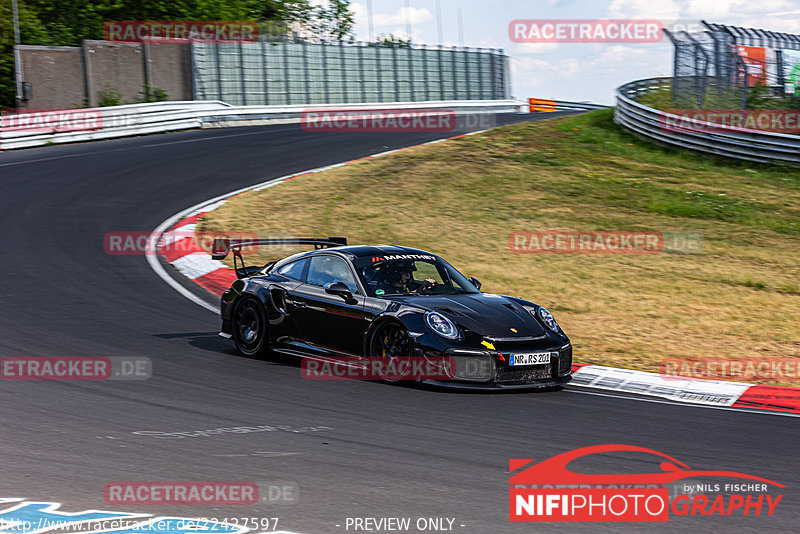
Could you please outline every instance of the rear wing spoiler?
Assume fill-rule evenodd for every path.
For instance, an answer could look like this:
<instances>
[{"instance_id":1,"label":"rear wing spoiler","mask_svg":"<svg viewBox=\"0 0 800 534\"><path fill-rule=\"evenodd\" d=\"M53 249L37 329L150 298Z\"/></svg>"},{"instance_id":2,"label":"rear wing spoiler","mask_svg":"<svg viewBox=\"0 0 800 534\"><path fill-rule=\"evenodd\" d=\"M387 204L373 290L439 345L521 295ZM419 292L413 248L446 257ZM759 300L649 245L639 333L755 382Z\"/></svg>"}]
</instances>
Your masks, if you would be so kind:
<instances>
[{"instance_id":1,"label":"rear wing spoiler","mask_svg":"<svg viewBox=\"0 0 800 534\"><path fill-rule=\"evenodd\" d=\"M228 254L232 252L234 257L234 268L237 278L242 278L252 275L254 270L245 266L241 251L241 247L252 246L306 245L312 245L317 249L342 246L347 246L347 238L343 237L330 237L326 239L320 238L281 238L247 239L232 240L229 238L216 238L212 246L212 259L217 260L223 260ZM241 262L241 267L237 266ZM255 271L260 270L257 267Z\"/></svg>"},{"instance_id":2,"label":"rear wing spoiler","mask_svg":"<svg viewBox=\"0 0 800 534\"><path fill-rule=\"evenodd\" d=\"M242 247L253 246L307 245L314 245L315 249L343 246L347 245L347 237L329 237L327 238L276 238L231 240L230 238L216 238L212 246L212 259L218 260L222 260L232 251L235 257L241 257L240 251Z\"/></svg>"}]
</instances>

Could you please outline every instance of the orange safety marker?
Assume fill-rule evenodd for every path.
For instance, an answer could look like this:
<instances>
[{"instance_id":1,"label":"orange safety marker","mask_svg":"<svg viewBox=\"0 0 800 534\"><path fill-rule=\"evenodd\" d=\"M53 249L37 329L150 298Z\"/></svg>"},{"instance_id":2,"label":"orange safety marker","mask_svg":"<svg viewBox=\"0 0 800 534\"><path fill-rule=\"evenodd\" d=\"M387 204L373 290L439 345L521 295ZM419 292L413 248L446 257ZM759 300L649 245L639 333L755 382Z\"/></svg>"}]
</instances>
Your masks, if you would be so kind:
<instances>
[{"instance_id":1,"label":"orange safety marker","mask_svg":"<svg viewBox=\"0 0 800 534\"><path fill-rule=\"evenodd\" d=\"M555 101L551 99L530 98L529 100L530 112L552 112L556 111Z\"/></svg>"}]
</instances>

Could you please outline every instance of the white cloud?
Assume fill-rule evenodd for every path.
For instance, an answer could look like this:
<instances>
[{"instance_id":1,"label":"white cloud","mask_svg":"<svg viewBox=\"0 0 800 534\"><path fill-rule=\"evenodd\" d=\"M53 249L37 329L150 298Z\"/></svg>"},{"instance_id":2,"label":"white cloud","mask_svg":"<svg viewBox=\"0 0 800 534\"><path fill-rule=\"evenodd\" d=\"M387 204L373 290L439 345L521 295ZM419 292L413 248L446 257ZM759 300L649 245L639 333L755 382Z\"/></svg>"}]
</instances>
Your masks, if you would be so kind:
<instances>
[{"instance_id":1,"label":"white cloud","mask_svg":"<svg viewBox=\"0 0 800 534\"><path fill-rule=\"evenodd\" d=\"M426 8L418 8L410 7L407 9L403 7L390 14L377 12L373 11L373 23L375 27L384 27L400 25L404 27L407 19L406 14L408 14L408 19L411 25L427 22L433 20L433 14ZM368 24L368 12L365 4L357 3L353 3L351 6L356 23L366 25Z\"/></svg>"},{"instance_id":2,"label":"white cloud","mask_svg":"<svg viewBox=\"0 0 800 534\"><path fill-rule=\"evenodd\" d=\"M552 61L528 56L519 58L512 57L510 61L512 76L512 80L516 80L525 79L525 86L532 87L538 87L546 85L552 85L553 79L562 80L571 79L581 72L581 66L579 61L573 58ZM523 95L526 96L536 96L542 98L549 97L553 95Z\"/></svg>"},{"instance_id":3,"label":"white cloud","mask_svg":"<svg viewBox=\"0 0 800 534\"><path fill-rule=\"evenodd\" d=\"M384 13L376 12L373 8L373 25L376 37L381 34L391 34L398 38L405 39L411 38L415 43L424 42L421 32L413 26L433 20L433 15L429 9L411 7L407 10L403 7L392 13ZM350 6L354 16L354 20L356 27L360 28L365 38L369 27L367 4L354 3ZM408 20L412 27L412 36L406 32L406 14L408 14Z\"/></svg>"},{"instance_id":4,"label":"white cloud","mask_svg":"<svg viewBox=\"0 0 800 534\"><path fill-rule=\"evenodd\" d=\"M540 54L557 50L559 47L559 43L517 43L509 51L510 55Z\"/></svg>"},{"instance_id":5,"label":"white cloud","mask_svg":"<svg viewBox=\"0 0 800 534\"><path fill-rule=\"evenodd\" d=\"M681 7L676 0L612 0L607 9L609 17L614 18L633 18L646 19L679 18L681 15Z\"/></svg>"}]
</instances>

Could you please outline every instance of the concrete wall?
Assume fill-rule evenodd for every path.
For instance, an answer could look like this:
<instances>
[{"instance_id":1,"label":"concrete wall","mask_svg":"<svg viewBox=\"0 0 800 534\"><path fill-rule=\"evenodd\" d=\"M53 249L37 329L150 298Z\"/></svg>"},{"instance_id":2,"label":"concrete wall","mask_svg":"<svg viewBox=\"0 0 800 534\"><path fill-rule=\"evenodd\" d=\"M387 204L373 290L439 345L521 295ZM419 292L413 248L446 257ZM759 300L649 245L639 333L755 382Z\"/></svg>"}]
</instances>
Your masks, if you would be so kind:
<instances>
[{"instance_id":1,"label":"concrete wall","mask_svg":"<svg viewBox=\"0 0 800 534\"><path fill-rule=\"evenodd\" d=\"M192 100L192 86L191 55L190 46L183 44L148 44L145 51L149 56L149 78L151 87L159 87L167 91L169 100Z\"/></svg>"},{"instance_id":2,"label":"concrete wall","mask_svg":"<svg viewBox=\"0 0 800 534\"><path fill-rule=\"evenodd\" d=\"M85 101L86 95L84 79L83 62L81 47L65 47L20 45L20 52L22 67L22 80L32 83L33 99L27 103L27 108L50 109L60 109L81 107L86 105Z\"/></svg>"},{"instance_id":3,"label":"concrete wall","mask_svg":"<svg viewBox=\"0 0 800 534\"><path fill-rule=\"evenodd\" d=\"M31 82L33 97L23 107L41 109L63 109L98 105L100 92L109 88L121 93L123 102L132 103L143 101L145 83L152 88L159 87L165 90L170 100L192 100L192 86L190 51L188 44L161 44L144 46L139 43L111 43L103 41L84 41L81 47L55 47L24 45L18 46L22 64L22 81Z\"/></svg>"},{"instance_id":4,"label":"concrete wall","mask_svg":"<svg viewBox=\"0 0 800 534\"><path fill-rule=\"evenodd\" d=\"M89 89L89 105L94 108L100 99L99 93L110 88L122 94L122 103L133 103L139 101L144 97L139 93L143 90L145 83L144 54L141 43L106 43L102 41L84 41L83 45L85 62L91 87Z\"/></svg>"}]
</instances>

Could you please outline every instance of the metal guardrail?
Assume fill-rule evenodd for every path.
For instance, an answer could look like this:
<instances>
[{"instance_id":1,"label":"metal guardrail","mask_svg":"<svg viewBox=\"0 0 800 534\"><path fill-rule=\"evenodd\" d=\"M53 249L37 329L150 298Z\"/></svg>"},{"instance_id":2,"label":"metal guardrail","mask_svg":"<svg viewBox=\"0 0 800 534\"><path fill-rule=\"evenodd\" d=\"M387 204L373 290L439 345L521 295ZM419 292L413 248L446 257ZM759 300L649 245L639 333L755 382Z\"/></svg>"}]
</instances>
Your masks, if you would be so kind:
<instances>
[{"instance_id":1,"label":"metal guardrail","mask_svg":"<svg viewBox=\"0 0 800 534\"><path fill-rule=\"evenodd\" d=\"M555 105L558 110L589 110L606 109L610 107L610 106L591 103L589 102L578 102L570 101L554 100Z\"/></svg>"},{"instance_id":2,"label":"metal guardrail","mask_svg":"<svg viewBox=\"0 0 800 534\"><path fill-rule=\"evenodd\" d=\"M700 127L695 131L688 129L668 129L664 127L665 121L669 119L681 120L680 116L664 112L644 105L634 100L643 94L672 86L672 78L652 78L632 82L618 88L616 92L617 104L615 108L614 119L616 123L639 135L655 141L679 147L732 158L762 162L800 163L800 136L765 131L738 129L722 129L719 124L705 123L697 123Z\"/></svg>"},{"instance_id":3,"label":"metal guardrail","mask_svg":"<svg viewBox=\"0 0 800 534\"><path fill-rule=\"evenodd\" d=\"M99 127L88 130L62 131L66 127L14 128L0 128L0 150L5 150L55 144L105 139L195 128L241 126L280 123L297 123L301 121L302 112L310 109L319 110L367 110L371 111L408 109L445 110L460 114L519 112L520 104L512 100L493 101L461 101L415 102L366 104L271 106L233 106L221 101L164 102L118 106L92 109L52 110L57 114L61 112L68 123L70 114L91 112L98 117Z\"/></svg>"},{"instance_id":4,"label":"metal guardrail","mask_svg":"<svg viewBox=\"0 0 800 534\"><path fill-rule=\"evenodd\" d=\"M588 102L578 102L549 99L531 98L528 101L530 112L551 112L561 110L590 110L605 109L611 106L600 105Z\"/></svg>"},{"instance_id":5,"label":"metal guardrail","mask_svg":"<svg viewBox=\"0 0 800 534\"><path fill-rule=\"evenodd\" d=\"M367 110L371 111L412 109L439 110L453 111L455 115L489 113L502 113L519 112L519 103L510 100L493 101L454 101L383 103L365 104L344 104L334 105L330 104L277 106L258 106L232 107L204 114L202 118L202 128L217 127L225 127L281 123L295 123L300 122L302 113L308 110L321 110L352 111Z\"/></svg>"}]
</instances>

